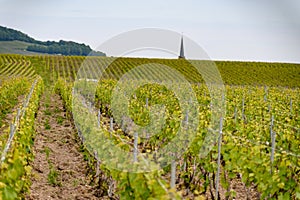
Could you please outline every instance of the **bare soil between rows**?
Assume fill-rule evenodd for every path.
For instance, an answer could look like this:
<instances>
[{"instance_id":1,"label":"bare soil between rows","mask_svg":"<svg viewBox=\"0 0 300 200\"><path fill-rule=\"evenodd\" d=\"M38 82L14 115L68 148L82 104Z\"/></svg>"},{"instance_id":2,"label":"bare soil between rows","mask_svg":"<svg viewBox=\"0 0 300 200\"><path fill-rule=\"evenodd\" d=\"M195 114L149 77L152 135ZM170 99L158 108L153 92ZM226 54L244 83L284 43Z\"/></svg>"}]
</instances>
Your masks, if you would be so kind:
<instances>
[{"instance_id":1,"label":"bare soil between rows","mask_svg":"<svg viewBox=\"0 0 300 200\"><path fill-rule=\"evenodd\" d=\"M55 94L44 94L41 99L40 106L37 115L35 125L37 135L34 141L34 150L35 158L32 164L32 184L29 193L26 198L32 200L41 199L45 200L50 199L99 199L98 196L99 192L95 186L91 186L92 184L88 174L88 166L83 156L79 151L80 147L74 126L71 121L67 119L65 110L61 98Z\"/></svg>"}]
</instances>

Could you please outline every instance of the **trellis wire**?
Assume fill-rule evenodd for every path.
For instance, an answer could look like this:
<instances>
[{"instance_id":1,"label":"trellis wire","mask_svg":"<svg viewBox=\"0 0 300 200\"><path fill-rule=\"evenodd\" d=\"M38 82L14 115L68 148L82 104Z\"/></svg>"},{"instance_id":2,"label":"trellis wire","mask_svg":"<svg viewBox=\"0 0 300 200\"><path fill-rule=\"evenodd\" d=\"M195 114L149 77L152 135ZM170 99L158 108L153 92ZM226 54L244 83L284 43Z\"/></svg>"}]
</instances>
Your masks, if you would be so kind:
<instances>
[{"instance_id":1,"label":"trellis wire","mask_svg":"<svg viewBox=\"0 0 300 200\"><path fill-rule=\"evenodd\" d=\"M271 121L270 130L271 146L271 158L270 156L271 162L271 169L270 173L272 174L273 168L272 170L273 166L274 159L275 147L275 132L273 130L274 121L274 117L272 114Z\"/></svg>"},{"instance_id":2,"label":"trellis wire","mask_svg":"<svg viewBox=\"0 0 300 200\"><path fill-rule=\"evenodd\" d=\"M13 138L18 127L21 119L22 119L25 113L32 95L33 92L36 84L38 80L37 78L32 85L29 93L27 97L23 103L22 108L17 110L17 115L16 115L14 123L11 123L10 126L10 132L8 140L2 153L0 162L0 166L5 161L8 150L9 151L11 144L13 140Z\"/></svg>"},{"instance_id":3,"label":"trellis wire","mask_svg":"<svg viewBox=\"0 0 300 200\"><path fill-rule=\"evenodd\" d=\"M95 150L90 151L88 148L87 150L92 157L96 160L96 177L100 175L100 169L101 161L98 156L98 152ZM114 185L112 177L110 177L109 180L108 196L111 197L113 196ZM82 143L84 144L85 140L83 135L80 129L75 122L75 126L77 130L77 133L79 137L80 138ZM85 102L85 100L83 97L82 103L88 110L90 113L94 113L93 112L92 108L88 106L89 104ZM102 125L99 123L100 121L100 119L101 113L99 109L98 113L98 117L97 121L98 121L98 125ZM113 118L110 118L110 127L112 127L112 124Z\"/></svg>"},{"instance_id":4,"label":"trellis wire","mask_svg":"<svg viewBox=\"0 0 300 200\"><path fill-rule=\"evenodd\" d=\"M221 159L221 152L222 136L223 123L223 119L221 116L220 121L219 135L218 140L218 160L217 162L218 166L217 170L216 185L216 198L218 199L219 188L220 176Z\"/></svg>"}]
</instances>

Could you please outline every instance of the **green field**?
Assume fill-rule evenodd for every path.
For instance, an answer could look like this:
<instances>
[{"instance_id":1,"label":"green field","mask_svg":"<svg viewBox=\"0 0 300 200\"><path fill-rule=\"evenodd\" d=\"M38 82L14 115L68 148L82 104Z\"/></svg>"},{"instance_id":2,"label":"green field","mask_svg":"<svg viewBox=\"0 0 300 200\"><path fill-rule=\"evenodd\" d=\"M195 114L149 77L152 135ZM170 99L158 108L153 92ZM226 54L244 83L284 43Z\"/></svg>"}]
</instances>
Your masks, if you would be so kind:
<instances>
[{"instance_id":1,"label":"green field","mask_svg":"<svg viewBox=\"0 0 300 200\"><path fill-rule=\"evenodd\" d=\"M39 53L31 52L26 50L28 46L33 45L30 43L19 41L0 41L0 54L12 54L29 55L36 55Z\"/></svg>"},{"instance_id":2,"label":"green field","mask_svg":"<svg viewBox=\"0 0 300 200\"><path fill-rule=\"evenodd\" d=\"M0 150L3 152L11 131L9 119L18 127L7 155L0 167L0 195L3 199L28 198L28 194L39 195L46 191L76 190L77 182L73 181L71 185L63 177L70 172L71 164L61 166L57 160L64 158L55 155L52 147L57 141L51 139L50 134L63 136L72 127L77 138L73 144L63 137L64 152L73 149L73 145L80 145L79 154L83 155L78 165L86 164L88 169L84 177L89 179L91 187L88 191L100 199L296 199L300 198L300 64L255 62L217 61L189 61L182 59L121 58L35 55L28 56L0 54L0 106L0 124L3 124L0 134ZM37 171L34 166L42 158L50 169ZM45 138L45 149L33 152L42 134ZM17 107L27 113L17 121L8 114L18 115ZM218 75L213 69L216 65L224 85L216 82ZM20 50L26 43L15 43L15 49ZM126 156L116 155L117 150L127 152ZM86 79L98 79L97 73L102 75L97 83ZM28 107L21 101L29 96ZM68 121L71 125L63 126L63 120ZM80 173L72 175L81 180ZM45 183L37 178L45 176ZM55 124L51 118L58 115ZM38 186L44 188L44 191L37 190ZM83 197L79 191L76 197ZM200 74L194 66L199 66ZM164 155L171 152L170 157ZM168 147L170 143L176 145ZM53 192L57 195L62 192ZM183 154L177 155L181 150ZM168 152L163 151L168 148Z\"/></svg>"}]
</instances>

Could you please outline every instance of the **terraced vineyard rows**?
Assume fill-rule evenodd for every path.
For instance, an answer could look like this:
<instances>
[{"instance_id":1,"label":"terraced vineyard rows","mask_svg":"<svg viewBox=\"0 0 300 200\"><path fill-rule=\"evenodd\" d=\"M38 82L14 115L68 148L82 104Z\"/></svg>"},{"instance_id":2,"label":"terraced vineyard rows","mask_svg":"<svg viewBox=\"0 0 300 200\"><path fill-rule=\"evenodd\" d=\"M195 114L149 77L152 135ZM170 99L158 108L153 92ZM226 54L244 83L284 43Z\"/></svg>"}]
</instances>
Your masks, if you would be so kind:
<instances>
[{"instance_id":1,"label":"terraced vineyard rows","mask_svg":"<svg viewBox=\"0 0 300 200\"><path fill-rule=\"evenodd\" d=\"M74 121L85 150L85 154L90 162L90 167L94 173L92 182L102 190L98 197L129 199L178 199L182 198L189 199L300 199L300 95L300 66L296 64L236 62L215 62L225 84L224 95L218 99L225 104L226 114L218 115L216 119L212 118L217 112L220 105L212 99L211 88L221 88L213 83L205 85L201 76L192 65L200 65L209 76L209 68L213 63L206 61L194 61L159 59L121 58L93 58L53 56L16 56L6 55L0 57L0 65L6 77L15 74L25 75L26 68L32 69L43 78L47 91L54 89L61 97L70 119ZM25 188L12 190L14 182L7 182L5 178L0 179L0 189L2 196L10 194L17 195L24 195L28 189L27 172L19 176L25 177ZM181 79L175 75L173 68L183 75ZM94 81L100 73L102 76L99 82ZM124 156L115 152L120 150L126 152ZM187 79L187 84L175 81ZM170 155L165 157L166 152L174 152ZM144 70L140 70L139 66L145 66ZM161 68L163 64L170 68ZM16 84L8 87L20 87ZM160 166L163 168L152 171ZM174 146L168 146L173 141ZM182 155L176 154L182 150ZM191 141L189 148L186 144Z\"/></svg>"},{"instance_id":2,"label":"terraced vineyard rows","mask_svg":"<svg viewBox=\"0 0 300 200\"><path fill-rule=\"evenodd\" d=\"M30 60L29 60L24 57L23 57L11 55L9 56L1 56L0 75L0 80L7 77L11 78L16 77L25 77L33 79L36 77L34 70L31 67L31 65Z\"/></svg>"},{"instance_id":3,"label":"terraced vineyard rows","mask_svg":"<svg viewBox=\"0 0 300 200\"><path fill-rule=\"evenodd\" d=\"M32 68L27 73L31 72L33 68L35 73L40 74L47 70L49 76L47 80L51 77L62 77L69 81L75 80L77 72L83 63L92 67L97 66L107 67L106 73L104 74L104 78L118 79L125 73L137 66L154 63L159 64L166 65L177 70L186 77L187 80L196 83L203 80L191 65L200 63L205 61L194 61L190 63L185 61L179 60L156 59L136 58L89 58L85 61L85 57L59 56L26 56L9 55L7 56L1 56L1 69L8 69L7 66L19 63L22 67L24 69L25 65L20 64L24 62ZM225 84L230 85L239 85L278 86L294 88L299 86L300 79L299 76L299 64L270 63L248 62L215 61ZM5 75L13 75L12 73L8 73Z\"/></svg>"}]
</instances>

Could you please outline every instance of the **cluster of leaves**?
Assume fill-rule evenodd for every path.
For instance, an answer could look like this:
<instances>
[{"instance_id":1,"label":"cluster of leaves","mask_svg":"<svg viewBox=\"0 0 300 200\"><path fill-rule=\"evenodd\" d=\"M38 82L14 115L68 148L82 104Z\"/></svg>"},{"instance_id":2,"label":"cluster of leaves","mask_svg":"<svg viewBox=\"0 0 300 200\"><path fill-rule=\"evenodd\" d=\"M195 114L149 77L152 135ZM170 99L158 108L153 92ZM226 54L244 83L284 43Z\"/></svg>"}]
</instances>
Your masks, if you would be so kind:
<instances>
[{"instance_id":1,"label":"cluster of leaves","mask_svg":"<svg viewBox=\"0 0 300 200\"><path fill-rule=\"evenodd\" d=\"M31 168L29 162L33 160L33 153L32 151L33 141L35 134L34 125L35 115L37 111L41 94L43 90L43 83L42 79L39 79L35 87L28 105L27 108L21 108L25 109L23 117L21 118L15 134L9 151L4 162L2 164L0 170L0 197L7 200L14 199L23 199L26 192L28 192L30 185L30 176Z\"/></svg>"},{"instance_id":2,"label":"cluster of leaves","mask_svg":"<svg viewBox=\"0 0 300 200\"><path fill-rule=\"evenodd\" d=\"M5 118L7 114L11 112L11 110L18 102L18 97L27 93L29 89L30 84L28 80L25 78L13 78L2 82L0 86L0 108L1 106L0 115L0 127L2 127L3 123L3 119Z\"/></svg>"},{"instance_id":3,"label":"cluster of leaves","mask_svg":"<svg viewBox=\"0 0 300 200\"><path fill-rule=\"evenodd\" d=\"M239 87L230 90L228 98L234 100L228 103L228 109L229 113L224 129L225 133L223 139L222 154L225 165L224 168L230 179L235 178L237 173L242 173L242 180L246 186L255 185L261 193L261 198L282 199L296 199L300 197L299 160L299 131L297 132L300 120L299 113L299 104L295 103L293 107L295 114L291 113L289 102L291 97L295 102L299 102L298 90L285 89L281 88L268 88L268 90L258 87ZM272 141L270 133L272 127L272 134L276 134L275 141L274 160L272 164L270 157L272 153ZM244 117L241 116L242 104L240 104L243 97L244 101ZM239 117L235 120L234 113L234 108L238 108ZM229 187L228 182L224 181L224 187ZM275 119L272 126L271 120L272 115Z\"/></svg>"}]
</instances>

